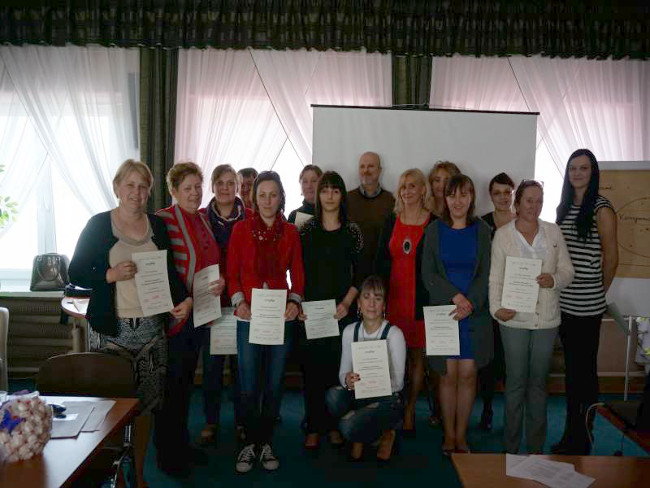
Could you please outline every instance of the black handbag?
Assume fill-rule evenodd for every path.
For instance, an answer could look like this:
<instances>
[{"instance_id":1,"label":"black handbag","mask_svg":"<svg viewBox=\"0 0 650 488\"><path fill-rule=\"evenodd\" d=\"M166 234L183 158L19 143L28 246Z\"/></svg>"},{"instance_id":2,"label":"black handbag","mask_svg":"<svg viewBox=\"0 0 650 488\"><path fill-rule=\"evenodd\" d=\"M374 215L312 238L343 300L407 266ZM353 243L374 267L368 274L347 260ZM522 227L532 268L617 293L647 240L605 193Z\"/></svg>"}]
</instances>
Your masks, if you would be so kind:
<instances>
[{"instance_id":1,"label":"black handbag","mask_svg":"<svg viewBox=\"0 0 650 488\"><path fill-rule=\"evenodd\" d=\"M54 253L39 255L34 258L30 289L32 291L53 291L64 290L68 281L68 269L69 261L67 256Z\"/></svg>"}]
</instances>

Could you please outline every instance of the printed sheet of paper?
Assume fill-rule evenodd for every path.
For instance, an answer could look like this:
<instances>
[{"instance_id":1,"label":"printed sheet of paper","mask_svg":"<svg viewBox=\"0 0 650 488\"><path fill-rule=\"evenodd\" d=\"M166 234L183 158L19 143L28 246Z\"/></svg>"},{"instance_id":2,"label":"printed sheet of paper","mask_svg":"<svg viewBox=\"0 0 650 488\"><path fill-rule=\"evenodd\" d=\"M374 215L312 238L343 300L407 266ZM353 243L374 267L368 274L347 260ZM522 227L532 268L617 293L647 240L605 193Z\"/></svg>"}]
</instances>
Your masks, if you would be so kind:
<instances>
[{"instance_id":1,"label":"printed sheet of paper","mask_svg":"<svg viewBox=\"0 0 650 488\"><path fill-rule=\"evenodd\" d=\"M351 343L352 353L353 371L360 376L360 380L356 382L354 386L355 398L360 399L387 396L392 394L387 346L387 340L373 340L371 341L355 342Z\"/></svg>"},{"instance_id":2,"label":"printed sheet of paper","mask_svg":"<svg viewBox=\"0 0 650 488\"><path fill-rule=\"evenodd\" d=\"M504 308L526 313L534 313L536 310L536 306L538 298L539 288L536 278L541 274L542 260L538 259L532 259L507 256L501 306Z\"/></svg>"},{"instance_id":3,"label":"printed sheet of paper","mask_svg":"<svg viewBox=\"0 0 650 488\"><path fill-rule=\"evenodd\" d=\"M228 307L222 309L222 316L213 322L210 328L210 355L237 355L237 318L234 314L234 308Z\"/></svg>"},{"instance_id":4,"label":"printed sheet of paper","mask_svg":"<svg viewBox=\"0 0 650 488\"><path fill-rule=\"evenodd\" d=\"M450 313L456 309L456 305L446 305L442 306L427 306L423 307L425 325L426 343L426 356L456 356L460 354L459 330L458 321L454 320Z\"/></svg>"},{"instance_id":5,"label":"printed sheet of paper","mask_svg":"<svg viewBox=\"0 0 650 488\"><path fill-rule=\"evenodd\" d=\"M93 411L93 406L88 404L88 402L80 402L83 404L76 405L77 402L66 402L66 409L61 418L53 418L52 425L51 438L68 438L77 436Z\"/></svg>"},{"instance_id":6,"label":"printed sheet of paper","mask_svg":"<svg viewBox=\"0 0 650 488\"><path fill-rule=\"evenodd\" d=\"M210 291L210 283L219 280L219 264L206 267L195 274L193 284L193 315L194 327L199 327L219 318L221 315L221 308L220 297L213 295Z\"/></svg>"},{"instance_id":7,"label":"printed sheet of paper","mask_svg":"<svg viewBox=\"0 0 650 488\"><path fill-rule=\"evenodd\" d=\"M295 225L299 228L300 228L309 220L314 216L301 212L297 212L296 214L295 221Z\"/></svg>"},{"instance_id":8,"label":"printed sheet of paper","mask_svg":"<svg viewBox=\"0 0 650 488\"><path fill-rule=\"evenodd\" d=\"M254 344L267 345L282 345L284 342L284 330L285 322L284 315L286 308L286 304L287 290L259 289L253 289L251 303L251 317L249 335L249 342Z\"/></svg>"},{"instance_id":9,"label":"printed sheet of paper","mask_svg":"<svg viewBox=\"0 0 650 488\"><path fill-rule=\"evenodd\" d=\"M549 460L539 456L516 456L506 455L506 475L509 476L532 480L539 482L551 488L587 488L596 480L575 471L575 467L571 463L560 462Z\"/></svg>"},{"instance_id":10,"label":"printed sheet of paper","mask_svg":"<svg viewBox=\"0 0 650 488\"><path fill-rule=\"evenodd\" d=\"M307 317L305 324L306 337L308 340L329 337L340 336L338 322L334 317L336 310L336 303L334 299L326 300L306 302L301 303L303 312Z\"/></svg>"},{"instance_id":11,"label":"printed sheet of paper","mask_svg":"<svg viewBox=\"0 0 650 488\"><path fill-rule=\"evenodd\" d=\"M172 301L167 270L167 250L156 251L137 253L132 253L132 261L136 264L137 272L135 275L135 280L138 296L143 312L146 317L168 312L174 307Z\"/></svg>"},{"instance_id":12,"label":"printed sheet of paper","mask_svg":"<svg viewBox=\"0 0 650 488\"><path fill-rule=\"evenodd\" d=\"M92 411L82 428L81 432L92 432L100 429L108 413L115 404L115 400L98 400L96 401L69 401L63 402L63 405L67 407L84 405L92 407Z\"/></svg>"}]
</instances>

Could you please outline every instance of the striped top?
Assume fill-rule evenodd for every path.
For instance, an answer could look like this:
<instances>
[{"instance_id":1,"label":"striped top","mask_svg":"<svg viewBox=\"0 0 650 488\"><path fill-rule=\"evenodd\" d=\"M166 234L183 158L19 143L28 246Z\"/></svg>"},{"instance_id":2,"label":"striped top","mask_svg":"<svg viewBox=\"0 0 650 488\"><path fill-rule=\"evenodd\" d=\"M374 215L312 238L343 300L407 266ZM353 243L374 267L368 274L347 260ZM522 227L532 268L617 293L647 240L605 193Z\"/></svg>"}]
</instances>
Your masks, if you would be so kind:
<instances>
[{"instance_id":1,"label":"striped top","mask_svg":"<svg viewBox=\"0 0 650 488\"><path fill-rule=\"evenodd\" d=\"M602 251L596 216L600 208L613 208L609 200L599 195L595 201L594 217L590 233L585 241L579 240L575 224L580 207L573 203L565 218L559 225L564 236L575 272L573 282L561 291L560 298L560 305L562 312L577 316L595 316L603 313L607 309L603 284L602 261Z\"/></svg>"}]
</instances>

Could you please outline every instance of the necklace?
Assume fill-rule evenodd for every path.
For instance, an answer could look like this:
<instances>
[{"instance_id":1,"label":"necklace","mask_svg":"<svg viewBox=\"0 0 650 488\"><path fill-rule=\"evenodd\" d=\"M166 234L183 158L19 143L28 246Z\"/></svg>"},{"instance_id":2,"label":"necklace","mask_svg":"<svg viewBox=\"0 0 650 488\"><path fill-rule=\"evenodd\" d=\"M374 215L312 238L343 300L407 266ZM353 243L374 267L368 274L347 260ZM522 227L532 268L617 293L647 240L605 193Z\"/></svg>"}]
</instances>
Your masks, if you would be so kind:
<instances>
[{"instance_id":1,"label":"necklace","mask_svg":"<svg viewBox=\"0 0 650 488\"><path fill-rule=\"evenodd\" d=\"M362 324L363 336L364 340L376 340L379 338L381 330L382 330L382 326L380 325L376 331L372 333L368 333L365 328L365 327L362 322Z\"/></svg>"}]
</instances>

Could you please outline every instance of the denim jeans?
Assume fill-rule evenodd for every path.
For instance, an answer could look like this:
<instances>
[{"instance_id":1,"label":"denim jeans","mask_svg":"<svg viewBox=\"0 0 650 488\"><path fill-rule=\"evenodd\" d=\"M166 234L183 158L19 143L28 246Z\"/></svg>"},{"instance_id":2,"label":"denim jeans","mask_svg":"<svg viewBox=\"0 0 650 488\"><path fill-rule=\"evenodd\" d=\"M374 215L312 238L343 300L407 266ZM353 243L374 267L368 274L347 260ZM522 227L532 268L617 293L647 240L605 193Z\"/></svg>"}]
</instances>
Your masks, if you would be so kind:
<instances>
[{"instance_id":1,"label":"denim jeans","mask_svg":"<svg viewBox=\"0 0 650 488\"><path fill-rule=\"evenodd\" d=\"M339 429L343 437L353 442L371 443L378 439L384 430L400 428L402 422L404 407L400 393L395 393L390 396L359 400L355 400L353 391L349 391L338 385L328 390L326 397L326 404L332 416L339 420Z\"/></svg>"},{"instance_id":2,"label":"denim jeans","mask_svg":"<svg viewBox=\"0 0 650 488\"><path fill-rule=\"evenodd\" d=\"M242 421L246 434L246 443L271 443L273 435L275 420L279 414L282 396L286 361L287 356L292 346L295 330L299 326L297 321L285 322L285 333L284 344L275 346L253 344L249 343L250 322L244 321L237 321L237 338L238 364Z\"/></svg>"},{"instance_id":3,"label":"denim jeans","mask_svg":"<svg viewBox=\"0 0 650 488\"><path fill-rule=\"evenodd\" d=\"M204 412L206 419L206 423L213 424L219 424L222 392L223 388L223 369L226 358L230 359L230 367L233 383L233 392L234 414L235 425L240 425L242 416L241 411L237 364L237 356L213 355L210 354L210 329L206 327L206 332L204 336L202 357L203 365L203 388Z\"/></svg>"}]
</instances>

